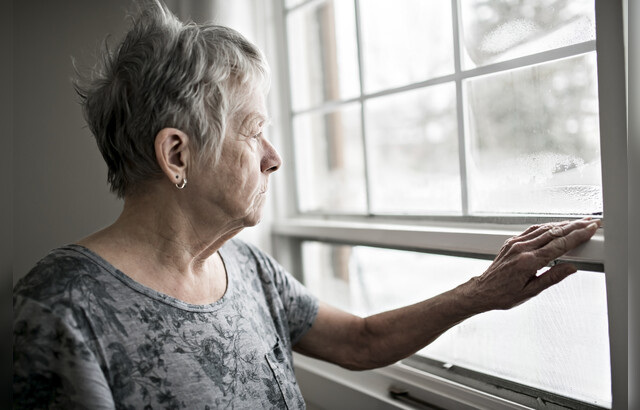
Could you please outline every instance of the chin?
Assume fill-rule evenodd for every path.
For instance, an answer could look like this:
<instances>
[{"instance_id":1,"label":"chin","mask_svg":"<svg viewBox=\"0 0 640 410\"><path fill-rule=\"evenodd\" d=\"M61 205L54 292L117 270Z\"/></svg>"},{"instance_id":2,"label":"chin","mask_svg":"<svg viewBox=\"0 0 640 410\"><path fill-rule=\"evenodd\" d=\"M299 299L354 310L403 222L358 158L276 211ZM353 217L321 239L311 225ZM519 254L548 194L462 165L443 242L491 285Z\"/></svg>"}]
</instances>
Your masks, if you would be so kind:
<instances>
[{"instance_id":1,"label":"chin","mask_svg":"<svg viewBox=\"0 0 640 410\"><path fill-rule=\"evenodd\" d=\"M262 218L261 212L256 214L252 214L245 217L243 223L245 227L250 227L258 225L261 222Z\"/></svg>"},{"instance_id":2,"label":"chin","mask_svg":"<svg viewBox=\"0 0 640 410\"><path fill-rule=\"evenodd\" d=\"M253 219L251 220L245 221L244 226L246 228L255 226L259 224L261 220L262 219L254 220Z\"/></svg>"},{"instance_id":3,"label":"chin","mask_svg":"<svg viewBox=\"0 0 640 410\"><path fill-rule=\"evenodd\" d=\"M243 223L245 227L249 227L257 225L262 221L263 202L259 202L254 206L250 208L243 219Z\"/></svg>"}]
</instances>

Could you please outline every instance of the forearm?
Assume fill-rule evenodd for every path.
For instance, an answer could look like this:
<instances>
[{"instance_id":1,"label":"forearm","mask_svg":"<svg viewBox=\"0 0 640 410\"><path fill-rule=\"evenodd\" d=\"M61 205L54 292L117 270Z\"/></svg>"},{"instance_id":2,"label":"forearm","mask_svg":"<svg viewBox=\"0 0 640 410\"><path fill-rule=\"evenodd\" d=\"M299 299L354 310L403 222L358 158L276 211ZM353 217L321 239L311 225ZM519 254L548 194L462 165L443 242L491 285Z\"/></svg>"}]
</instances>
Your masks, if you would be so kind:
<instances>
[{"instance_id":1,"label":"forearm","mask_svg":"<svg viewBox=\"0 0 640 410\"><path fill-rule=\"evenodd\" d=\"M450 328L479 312L478 305L466 292L467 285L463 284L458 287L426 300L412 305L374 315L363 319L364 332L362 332L363 344L367 348L360 367L364 369L381 367L398 361L411 355L431 343Z\"/></svg>"},{"instance_id":2,"label":"forearm","mask_svg":"<svg viewBox=\"0 0 640 410\"><path fill-rule=\"evenodd\" d=\"M325 360L352 370L363 370L385 366L407 357L429 344L447 330L469 317L480 312L477 301L471 300L478 297L473 291L472 282L468 282L458 287L416 304L378 314L364 318L359 317L322 303L310 332L293 348L298 352L318 359Z\"/></svg>"},{"instance_id":3,"label":"forearm","mask_svg":"<svg viewBox=\"0 0 640 410\"><path fill-rule=\"evenodd\" d=\"M507 241L490 267L482 274L451 290L417 304L372 316L364 319L322 304L311 329L295 348L299 352L337 364L350 369L365 369L379 367L393 363L414 353L430 343L450 328L473 315L494 309L509 309L522 303L576 271L575 265L567 264L556 264L543 274L537 274L548 263L588 240L597 230L599 223L584 219L579 221L557 223L531 227L520 235Z\"/></svg>"}]
</instances>

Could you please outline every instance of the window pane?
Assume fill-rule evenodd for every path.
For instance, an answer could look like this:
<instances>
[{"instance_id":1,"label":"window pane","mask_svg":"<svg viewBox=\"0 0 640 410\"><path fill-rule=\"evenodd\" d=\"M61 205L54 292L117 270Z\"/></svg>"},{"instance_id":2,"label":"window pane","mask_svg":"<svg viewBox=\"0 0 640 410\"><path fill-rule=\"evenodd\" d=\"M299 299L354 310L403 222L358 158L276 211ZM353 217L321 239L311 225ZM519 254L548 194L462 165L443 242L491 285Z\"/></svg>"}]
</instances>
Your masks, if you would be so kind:
<instances>
[{"instance_id":1,"label":"window pane","mask_svg":"<svg viewBox=\"0 0 640 410\"><path fill-rule=\"evenodd\" d=\"M368 100L365 105L368 159L372 213L422 214L431 213L459 213L461 209L457 127L455 101L455 84L449 83Z\"/></svg>"},{"instance_id":2,"label":"window pane","mask_svg":"<svg viewBox=\"0 0 640 410\"><path fill-rule=\"evenodd\" d=\"M463 62L466 69L558 48L595 39L595 12L593 0L546 0L500 1L467 0L460 1L463 38Z\"/></svg>"},{"instance_id":3,"label":"window pane","mask_svg":"<svg viewBox=\"0 0 640 410\"><path fill-rule=\"evenodd\" d=\"M294 120L294 139L296 158L297 183L299 202L299 208L302 212L311 211L366 213L366 199L360 111L360 104L349 104L334 112L297 115Z\"/></svg>"},{"instance_id":4,"label":"window pane","mask_svg":"<svg viewBox=\"0 0 640 410\"><path fill-rule=\"evenodd\" d=\"M319 242L308 241L303 243L303 257L304 283L318 298L344 310L361 316L365 316L415 303L446 291L481 273L488 268L490 262L485 260L472 259L362 246L332 245Z\"/></svg>"},{"instance_id":5,"label":"window pane","mask_svg":"<svg viewBox=\"0 0 640 410\"><path fill-rule=\"evenodd\" d=\"M316 106L323 102L356 97L359 93L359 79L357 63L357 52L355 32L355 15L352 1L332 1L328 0L303 7L290 13L288 19L289 64L291 79L292 109L299 110Z\"/></svg>"},{"instance_id":6,"label":"window pane","mask_svg":"<svg viewBox=\"0 0 640 410\"><path fill-rule=\"evenodd\" d=\"M285 0L285 5L288 9L289 8L293 7L301 3L306 0Z\"/></svg>"},{"instance_id":7,"label":"window pane","mask_svg":"<svg viewBox=\"0 0 640 410\"><path fill-rule=\"evenodd\" d=\"M587 214L602 212L602 197L600 163L597 89L595 52L580 56L540 65L470 80L465 83L466 114L470 157L467 164L469 187L470 209L472 213L494 213Z\"/></svg>"},{"instance_id":8,"label":"window pane","mask_svg":"<svg viewBox=\"0 0 640 410\"><path fill-rule=\"evenodd\" d=\"M401 0L392 2L387 0L369 0L360 2L364 87L368 93L421 81L453 72L453 51L451 3L447 1L435 0Z\"/></svg>"},{"instance_id":9,"label":"window pane","mask_svg":"<svg viewBox=\"0 0 640 410\"><path fill-rule=\"evenodd\" d=\"M607 407L611 406L609 357L605 275L600 273L580 271L537 297L511 310L488 312L474 317L452 328L418 354L424 356L590 403ZM305 284L321 299L344 310L363 316L403 306L429 298L450 289L483 272L491 262L466 258L357 246L340 246L306 241L303 245L303 257Z\"/></svg>"}]
</instances>

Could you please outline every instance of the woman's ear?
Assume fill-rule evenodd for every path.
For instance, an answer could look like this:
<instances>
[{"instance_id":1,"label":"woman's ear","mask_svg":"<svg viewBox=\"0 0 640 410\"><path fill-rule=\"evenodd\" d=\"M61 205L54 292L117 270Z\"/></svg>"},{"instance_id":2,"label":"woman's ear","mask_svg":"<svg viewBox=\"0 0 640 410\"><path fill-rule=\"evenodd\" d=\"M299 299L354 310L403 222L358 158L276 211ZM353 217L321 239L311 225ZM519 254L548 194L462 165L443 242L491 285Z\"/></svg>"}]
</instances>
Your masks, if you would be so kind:
<instances>
[{"instance_id":1,"label":"woman's ear","mask_svg":"<svg viewBox=\"0 0 640 410\"><path fill-rule=\"evenodd\" d=\"M189 155L189 138L187 134L175 128L164 128L157 133L154 144L156 157L159 165L163 172L170 180L173 184L179 184L186 179L188 165L190 160Z\"/></svg>"}]
</instances>

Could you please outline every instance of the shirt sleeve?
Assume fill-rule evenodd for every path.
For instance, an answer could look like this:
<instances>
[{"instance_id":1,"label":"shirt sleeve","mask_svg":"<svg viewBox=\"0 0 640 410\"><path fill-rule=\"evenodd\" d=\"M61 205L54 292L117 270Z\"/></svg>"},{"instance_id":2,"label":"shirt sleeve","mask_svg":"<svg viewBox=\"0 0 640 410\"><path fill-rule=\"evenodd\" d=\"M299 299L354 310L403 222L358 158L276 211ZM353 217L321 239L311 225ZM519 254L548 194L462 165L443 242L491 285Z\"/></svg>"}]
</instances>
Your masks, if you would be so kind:
<instances>
[{"instance_id":1,"label":"shirt sleeve","mask_svg":"<svg viewBox=\"0 0 640 410\"><path fill-rule=\"evenodd\" d=\"M318 299L302 284L270 256L254 247L250 246L251 250L256 256L260 265L272 276L273 284L277 291L279 298L282 303L289 329L289 338L293 347L310 329L317 315L319 304Z\"/></svg>"},{"instance_id":2,"label":"shirt sleeve","mask_svg":"<svg viewBox=\"0 0 640 410\"><path fill-rule=\"evenodd\" d=\"M64 318L53 312L51 308L40 303L17 295L14 300L13 355L13 409L69 408L78 409L116 409L113 400L108 383L94 355L71 318Z\"/></svg>"},{"instance_id":3,"label":"shirt sleeve","mask_svg":"<svg viewBox=\"0 0 640 410\"><path fill-rule=\"evenodd\" d=\"M286 312L289 324L291 345L294 346L310 329L317 315L319 304L317 298L310 293L310 291L288 272L279 265L276 265L275 274L275 282Z\"/></svg>"}]
</instances>

